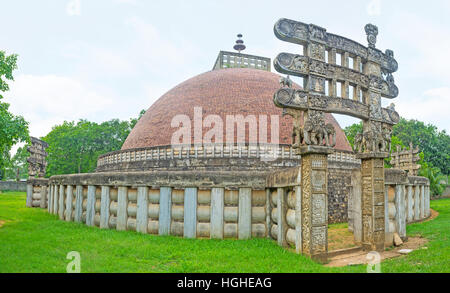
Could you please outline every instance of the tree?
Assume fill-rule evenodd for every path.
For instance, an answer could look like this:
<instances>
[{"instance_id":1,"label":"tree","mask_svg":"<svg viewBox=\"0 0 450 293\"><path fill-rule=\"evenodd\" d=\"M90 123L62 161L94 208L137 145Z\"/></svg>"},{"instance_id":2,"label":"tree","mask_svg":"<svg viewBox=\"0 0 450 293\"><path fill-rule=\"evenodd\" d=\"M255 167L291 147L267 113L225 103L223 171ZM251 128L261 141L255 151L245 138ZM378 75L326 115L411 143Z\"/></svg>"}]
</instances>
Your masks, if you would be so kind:
<instances>
[{"instance_id":1,"label":"tree","mask_svg":"<svg viewBox=\"0 0 450 293\"><path fill-rule=\"evenodd\" d=\"M405 145L413 144L413 146L418 146L420 150L424 152L424 161L432 164L432 166L440 169L443 174L450 174L450 136L445 131L438 131L437 127L431 124L426 124L420 121L414 120L415 119L408 120L401 118L399 123L393 128L393 135L397 136L403 143Z\"/></svg>"},{"instance_id":2,"label":"tree","mask_svg":"<svg viewBox=\"0 0 450 293\"><path fill-rule=\"evenodd\" d=\"M16 154L9 160L9 164L5 171L5 179L9 179L9 180L13 179L18 180L23 179L27 179L28 175L28 164L27 159L29 156L29 154L27 150L28 145L25 145L25 146L18 148Z\"/></svg>"},{"instance_id":3,"label":"tree","mask_svg":"<svg viewBox=\"0 0 450 293\"><path fill-rule=\"evenodd\" d=\"M3 97L1 93L1 92L5 92L9 90L9 87L5 80L14 80L13 78L13 74L12 74L15 69L17 69L17 56L18 55L14 54L7 56L6 55L4 51L0 51L0 99L4 98Z\"/></svg>"},{"instance_id":4,"label":"tree","mask_svg":"<svg viewBox=\"0 0 450 293\"><path fill-rule=\"evenodd\" d=\"M398 124L393 127L393 132L391 138L391 152L396 150L398 145L402 147L408 146L411 142L415 148L416 145L424 154L424 162L427 162L431 166L438 169L443 173L447 175L450 174L450 136L445 131L438 131L437 127L433 125L424 123L413 119L412 120L408 120L401 118ZM362 131L362 123L357 123L345 128L344 131L352 147L354 146L354 138L357 133ZM390 164L386 160L386 166L390 168Z\"/></svg>"},{"instance_id":5,"label":"tree","mask_svg":"<svg viewBox=\"0 0 450 293\"><path fill-rule=\"evenodd\" d=\"M354 146L355 142L354 141L356 134L361 133L362 133L363 129L363 123L361 122L357 123L356 123L349 126L344 129L345 134L353 150L356 147Z\"/></svg>"},{"instance_id":6,"label":"tree","mask_svg":"<svg viewBox=\"0 0 450 293\"><path fill-rule=\"evenodd\" d=\"M439 169L424 161L424 153L422 152L419 154L420 158L419 165L420 163L421 167L419 171L419 175L428 178L430 183L430 190L432 195L436 195L438 196L442 195L442 194L445 189L448 182L448 176L443 175Z\"/></svg>"},{"instance_id":7,"label":"tree","mask_svg":"<svg viewBox=\"0 0 450 293\"><path fill-rule=\"evenodd\" d=\"M120 150L126 138L139 119L145 113L146 112L142 110L138 118L131 119L128 121L121 121L118 119L113 119L99 124L85 120L81 120L76 123L65 121L62 125L54 126L51 131L45 137L41 138L49 144L47 162L48 160L47 176L63 174L83 173L94 172L96 167L97 160L100 155L106 153L113 151Z\"/></svg>"},{"instance_id":8,"label":"tree","mask_svg":"<svg viewBox=\"0 0 450 293\"><path fill-rule=\"evenodd\" d=\"M364 123L361 122L350 125L343 130L352 148L355 150L354 142L356 134L361 133L362 133L363 129L363 124ZM402 147L403 149L404 145L403 143L400 139L394 135L392 135L391 138L391 149L390 153L397 150L396 149L398 145ZM390 159L391 158L386 158L385 161L385 167L387 168L391 168Z\"/></svg>"}]
</instances>

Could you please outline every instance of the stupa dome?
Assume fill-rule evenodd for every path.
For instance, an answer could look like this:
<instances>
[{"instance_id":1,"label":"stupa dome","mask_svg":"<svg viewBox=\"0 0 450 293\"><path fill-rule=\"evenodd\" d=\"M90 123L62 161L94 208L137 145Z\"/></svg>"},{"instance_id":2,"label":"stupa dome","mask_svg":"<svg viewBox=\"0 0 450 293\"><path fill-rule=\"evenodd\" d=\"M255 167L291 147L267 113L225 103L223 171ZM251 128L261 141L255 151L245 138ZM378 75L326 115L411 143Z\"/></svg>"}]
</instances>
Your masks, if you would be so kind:
<instances>
[{"instance_id":1,"label":"stupa dome","mask_svg":"<svg viewBox=\"0 0 450 293\"><path fill-rule=\"evenodd\" d=\"M178 85L166 93L153 104L140 119L122 146L122 150L170 145L172 135L178 128L171 128L171 120L177 115L188 115L192 122L194 118L194 107L201 107L203 119L209 115L217 115L221 117L224 124L223 131L223 140L227 139L225 123L227 115L254 115L258 121L260 115L267 115L267 141L271 142L270 115L279 115L280 131L279 144L292 144L292 118L287 115L282 117L282 109L276 107L273 102L273 95L279 87L279 75L268 71L245 68L230 68L210 71L194 77ZM343 131L335 119L331 114L326 114L326 123L332 123L336 130L336 150L351 151L351 147ZM245 143L249 143L248 131L246 131ZM203 135L211 129L203 127ZM192 127L192 142L194 142L194 127ZM238 141L235 136L234 142Z\"/></svg>"}]
</instances>

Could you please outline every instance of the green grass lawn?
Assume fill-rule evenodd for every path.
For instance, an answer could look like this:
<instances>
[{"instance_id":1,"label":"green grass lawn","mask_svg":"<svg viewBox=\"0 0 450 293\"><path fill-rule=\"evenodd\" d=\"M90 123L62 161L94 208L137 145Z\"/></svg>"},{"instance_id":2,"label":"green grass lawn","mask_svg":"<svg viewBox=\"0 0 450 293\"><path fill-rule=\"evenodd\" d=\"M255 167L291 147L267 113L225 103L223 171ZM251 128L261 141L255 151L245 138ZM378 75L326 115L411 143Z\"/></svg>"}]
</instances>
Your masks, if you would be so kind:
<instances>
[{"instance_id":1,"label":"green grass lawn","mask_svg":"<svg viewBox=\"0 0 450 293\"><path fill-rule=\"evenodd\" d=\"M8 192L0 195L0 223L4 223L0 230L0 273L9 272L66 272L66 267L70 260L65 259L69 251L78 251L81 255L81 272L228 272L232 273L245 272L366 272L366 267L361 265L341 268L328 268L314 262L307 258L288 251L278 246L275 241L264 239L254 239L246 241L229 240L185 239L179 237L144 235L133 232L120 232L112 230L101 230L97 228L71 222L59 221L56 215L51 215L40 208L25 208L25 193ZM449 256L450 238L450 199L432 201L432 208L440 213L438 218L430 222L408 225L408 235L419 234L431 240L427 250L417 250L407 256L382 262L382 272L450 272Z\"/></svg>"}]
</instances>

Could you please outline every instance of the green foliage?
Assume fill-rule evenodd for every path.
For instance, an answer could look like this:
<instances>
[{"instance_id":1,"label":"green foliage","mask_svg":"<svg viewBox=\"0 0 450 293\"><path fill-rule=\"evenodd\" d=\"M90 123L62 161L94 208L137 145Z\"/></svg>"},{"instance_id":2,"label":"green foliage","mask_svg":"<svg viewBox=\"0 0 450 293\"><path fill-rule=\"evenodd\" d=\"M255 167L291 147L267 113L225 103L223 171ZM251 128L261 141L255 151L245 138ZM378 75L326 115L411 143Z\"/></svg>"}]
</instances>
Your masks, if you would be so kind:
<instances>
[{"instance_id":1,"label":"green foliage","mask_svg":"<svg viewBox=\"0 0 450 293\"><path fill-rule=\"evenodd\" d=\"M9 163L5 171L5 179L10 180L23 179L27 179L28 177L28 164L27 159L29 156L29 152L28 154L27 147L29 145L25 145L25 146L18 148L16 153L9 161Z\"/></svg>"},{"instance_id":2,"label":"green foliage","mask_svg":"<svg viewBox=\"0 0 450 293\"><path fill-rule=\"evenodd\" d=\"M345 134L353 150L356 147L354 146L355 142L354 141L355 137L358 133L362 133L363 129L363 123L361 122L350 125L344 129Z\"/></svg>"},{"instance_id":3,"label":"green foliage","mask_svg":"<svg viewBox=\"0 0 450 293\"><path fill-rule=\"evenodd\" d=\"M431 163L427 163L424 159L424 153L422 152L419 154L420 158L419 165L420 163L421 167L419 171L419 175L428 178L430 183L430 190L432 195L436 195L438 196L442 195L442 194L445 189L448 182L448 177L442 174L439 168L433 167Z\"/></svg>"},{"instance_id":4,"label":"green foliage","mask_svg":"<svg viewBox=\"0 0 450 293\"><path fill-rule=\"evenodd\" d=\"M444 131L438 131L437 127L433 125L424 123L413 119L412 120L408 120L401 118L399 123L393 127L393 135L397 136L403 143L405 145L413 144L413 146L418 146L420 150L424 152L424 161L432 164L432 166L440 169L443 174L450 175L450 136Z\"/></svg>"},{"instance_id":5,"label":"green foliage","mask_svg":"<svg viewBox=\"0 0 450 293\"><path fill-rule=\"evenodd\" d=\"M0 102L0 180L4 178L6 168L10 166L11 162L10 154L9 153L13 145L19 142L24 142L29 140L28 123L20 116L16 116L9 112L9 104ZM15 54L7 56L4 51L0 51L0 101L3 97L1 93L9 90L9 87L5 80L13 80L13 72L17 67L17 56Z\"/></svg>"},{"instance_id":6,"label":"green foliage","mask_svg":"<svg viewBox=\"0 0 450 293\"><path fill-rule=\"evenodd\" d=\"M13 145L20 142L24 142L29 140L28 126L28 122L25 121L23 117L14 115L8 111L9 107L9 104L0 102L0 180L3 179L5 173L5 169L10 166L11 161L9 153Z\"/></svg>"},{"instance_id":7,"label":"green foliage","mask_svg":"<svg viewBox=\"0 0 450 293\"><path fill-rule=\"evenodd\" d=\"M86 173L95 171L97 160L100 155L113 151L120 150L122 145L130 132L145 111L140 112L139 118L134 118L127 121L122 121L115 119L99 124L85 120L81 120L76 123L66 121L61 125L53 127L51 132L41 139L49 143L47 162L48 160L47 175L48 177L61 174Z\"/></svg>"},{"instance_id":8,"label":"green foliage","mask_svg":"<svg viewBox=\"0 0 450 293\"><path fill-rule=\"evenodd\" d=\"M13 78L13 74L12 74L15 69L17 69L17 55L15 54L7 56L5 52L0 50L0 99L4 98L1 94L1 92L5 92L9 90L9 87L5 80L14 80Z\"/></svg>"},{"instance_id":9,"label":"green foliage","mask_svg":"<svg viewBox=\"0 0 450 293\"><path fill-rule=\"evenodd\" d=\"M408 147L411 142L415 148L417 145L424 154L424 158L423 162L428 162L434 167L439 169L444 174L450 174L450 136L445 131L438 131L437 127L433 125L424 123L413 119L412 120L408 120L401 118L398 124L393 127L393 132L391 138L391 153L396 151L397 146ZM354 149L354 139L356 134L362 131L362 122L346 127L344 130L348 140ZM386 167L391 167L390 162L386 160Z\"/></svg>"}]
</instances>

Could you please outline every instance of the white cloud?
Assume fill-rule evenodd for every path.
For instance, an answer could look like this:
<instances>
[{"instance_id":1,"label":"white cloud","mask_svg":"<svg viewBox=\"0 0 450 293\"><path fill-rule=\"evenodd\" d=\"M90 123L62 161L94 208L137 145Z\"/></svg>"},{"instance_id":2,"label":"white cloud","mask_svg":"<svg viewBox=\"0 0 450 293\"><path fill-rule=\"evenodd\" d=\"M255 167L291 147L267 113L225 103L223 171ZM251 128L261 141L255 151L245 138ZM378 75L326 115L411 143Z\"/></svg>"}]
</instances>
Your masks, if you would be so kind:
<instances>
[{"instance_id":1,"label":"white cloud","mask_svg":"<svg viewBox=\"0 0 450 293\"><path fill-rule=\"evenodd\" d=\"M76 67L81 74L86 77L115 77L119 76L121 77L134 74L136 73L136 66L125 57L121 52L110 49L92 45L86 42L77 41L73 41L64 46L62 55L67 58L74 59L76 63Z\"/></svg>"},{"instance_id":2,"label":"white cloud","mask_svg":"<svg viewBox=\"0 0 450 293\"><path fill-rule=\"evenodd\" d=\"M30 124L30 134L37 137L46 135L50 131L52 126L62 123L65 120L77 120L81 118L94 117L96 113L101 112L104 108L113 104L111 99L90 88L78 81L71 78L53 75L45 75L41 76L29 75L19 75L11 85L11 90L8 94L5 100L12 104L10 109L13 113L22 115Z\"/></svg>"},{"instance_id":3,"label":"white cloud","mask_svg":"<svg viewBox=\"0 0 450 293\"><path fill-rule=\"evenodd\" d=\"M370 0L370 1L367 6L367 14L370 16L377 16L381 15L381 0Z\"/></svg>"},{"instance_id":4,"label":"white cloud","mask_svg":"<svg viewBox=\"0 0 450 293\"><path fill-rule=\"evenodd\" d=\"M124 24L131 27L136 36L127 51L128 55L134 58L134 63L144 65L146 70L156 73L161 74L169 72L177 73L181 70L186 70L186 64L193 62L198 54L192 43L180 37L177 38L176 42L162 35L155 25L147 22L139 17L135 16L126 19Z\"/></svg>"},{"instance_id":5,"label":"white cloud","mask_svg":"<svg viewBox=\"0 0 450 293\"><path fill-rule=\"evenodd\" d=\"M406 12L402 12L397 18L407 25L397 25L392 31L396 38L402 40L404 44L402 47L410 49L408 53L405 49L402 54L407 56L404 61L409 69L413 70L414 74L418 76L432 77L436 80L443 82L450 82L450 59L446 55L450 50L450 39L447 37L450 33L449 28L440 24L423 18L422 16ZM412 53L409 55L405 54Z\"/></svg>"},{"instance_id":6,"label":"white cloud","mask_svg":"<svg viewBox=\"0 0 450 293\"><path fill-rule=\"evenodd\" d=\"M436 88L425 91L422 95L415 98L406 98L395 101L397 110L403 117L410 119L415 119L436 125L438 125L441 130L444 129L450 134L450 117L449 113L450 109L450 87L442 87L440 88Z\"/></svg>"},{"instance_id":7,"label":"white cloud","mask_svg":"<svg viewBox=\"0 0 450 293\"><path fill-rule=\"evenodd\" d=\"M139 1L137 0L114 0L114 3L119 4L129 4L135 6L139 4Z\"/></svg>"}]
</instances>

